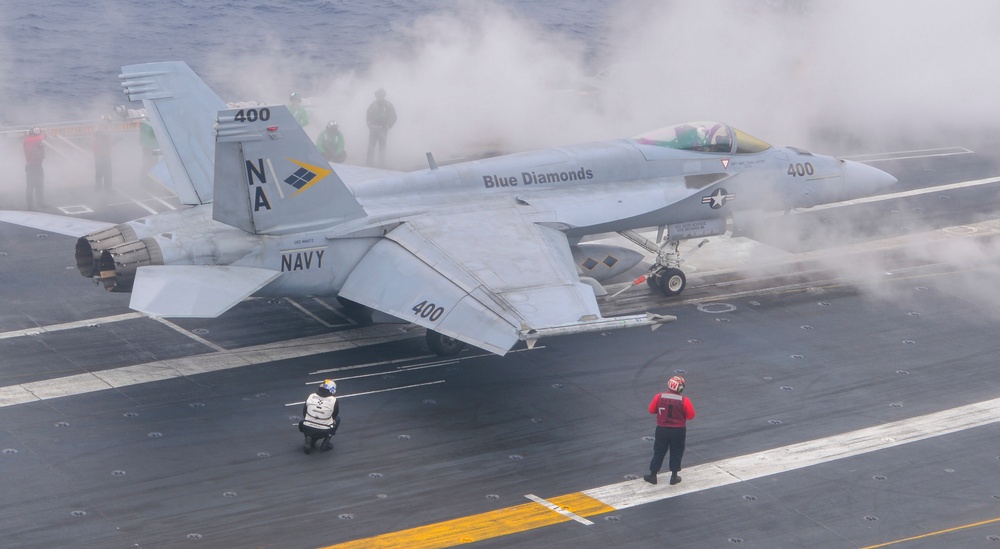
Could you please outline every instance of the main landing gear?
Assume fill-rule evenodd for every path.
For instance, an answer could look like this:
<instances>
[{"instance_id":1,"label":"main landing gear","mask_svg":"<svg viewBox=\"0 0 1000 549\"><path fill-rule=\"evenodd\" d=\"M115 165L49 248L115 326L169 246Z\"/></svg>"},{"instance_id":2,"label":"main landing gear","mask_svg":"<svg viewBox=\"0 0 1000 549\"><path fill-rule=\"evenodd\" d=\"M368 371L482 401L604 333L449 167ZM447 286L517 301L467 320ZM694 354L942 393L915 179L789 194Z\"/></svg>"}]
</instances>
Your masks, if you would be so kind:
<instances>
[{"instance_id":1,"label":"main landing gear","mask_svg":"<svg viewBox=\"0 0 1000 549\"><path fill-rule=\"evenodd\" d=\"M431 330L427 330L425 338L429 349L440 356L454 356L466 347L466 343Z\"/></svg>"}]
</instances>

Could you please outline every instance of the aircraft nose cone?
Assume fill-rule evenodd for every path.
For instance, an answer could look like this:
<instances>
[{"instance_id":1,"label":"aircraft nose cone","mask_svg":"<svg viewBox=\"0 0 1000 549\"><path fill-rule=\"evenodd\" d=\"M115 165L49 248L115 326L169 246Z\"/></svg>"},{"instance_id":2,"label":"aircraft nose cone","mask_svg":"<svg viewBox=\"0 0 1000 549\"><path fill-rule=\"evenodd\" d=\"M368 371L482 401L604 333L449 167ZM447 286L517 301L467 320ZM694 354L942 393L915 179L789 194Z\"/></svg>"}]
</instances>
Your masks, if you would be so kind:
<instances>
[{"instance_id":1,"label":"aircraft nose cone","mask_svg":"<svg viewBox=\"0 0 1000 549\"><path fill-rule=\"evenodd\" d=\"M874 167L859 162L844 160L844 179L847 186L861 194L871 194L878 191L883 190L895 184L898 180L890 174Z\"/></svg>"}]
</instances>

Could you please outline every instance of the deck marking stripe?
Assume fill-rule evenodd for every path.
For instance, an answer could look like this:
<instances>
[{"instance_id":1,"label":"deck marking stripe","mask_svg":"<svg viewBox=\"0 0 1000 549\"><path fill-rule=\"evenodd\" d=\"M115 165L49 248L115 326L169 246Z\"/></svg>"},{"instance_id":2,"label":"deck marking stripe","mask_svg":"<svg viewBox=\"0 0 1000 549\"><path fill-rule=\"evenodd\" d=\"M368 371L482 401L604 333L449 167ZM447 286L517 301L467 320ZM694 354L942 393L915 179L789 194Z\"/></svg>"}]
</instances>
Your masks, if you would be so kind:
<instances>
[{"instance_id":1,"label":"deck marking stripe","mask_svg":"<svg viewBox=\"0 0 1000 549\"><path fill-rule=\"evenodd\" d=\"M429 354L427 355L422 355L409 358L396 359L345 366L341 367L317 370L309 373L309 375L315 375L333 372L357 369L386 365L390 365L405 362L409 362L431 358L437 358L439 355Z\"/></svg>"},{"instance_id":2,"label":"deck marking stripe","mask_svg":"<svg viewBox=\"0 0 1000 549\"><path fill-rule=\"evenodd\" d=\"M153 200L155 200L171 210L176 210L177 208L172 205L159 197L151 194Z\"/></svg>"},{"instance_id":3,"label":"deck marking stripe","mask_svg":"<svg viewBox=\"0 0 1000 549\"><path fill-rule=\"evenodd\" d=\"M925 187L908 191L871 196L870 197L818 205L803 210L798 213L806 213L847 206L884 201L898 198L902 198L952 190L996 183L1000 182L1000 177L991 177L982 179L965 181L931 187Z\"/></svg>"},{"instance_id":4,"label":"deck marking stripe","mask_svg":"<svg viewBox=\"0 0 1000 549\"><path fill-rule=\"evenodd\" d=\"M199 336L183 328L172 322L160 317L149 317L180 333L218 352L226 352L226 349Z\"/></svg>"},{"instance_id":5,"label":"deck marking stripe","mask_svg":"<svg viewBox=\"0 0 1000 549\"><path fill-rule=\"evenodd\" d=\"M553 513L551 509L539 503L531 502L452 520L330 546L323 549L367 549L382 548L433 549L451 547L536 529L550 525L569 522L571 518L560 513ZM581 504L581 508L576 510L575 514L583 516L609 512L614 510L580 494L570 494L563 497ZM555 505L560 506L561 502L551 499Z\"/></svg>"},{"instance_id":6,"label":"deck marking stripe","mask_svg":"<svg viewBox=\"0 0 1000 549\"><path fill-rule=\"evenodd\" d=\"M587 517L755 479L882 450L905 444L1000 422L1000 398L902 420L755 453L698 465L684 469L684 481L677 485L662 484L650 485L641 478L547 499L554 505L582 517ZM500 510L330 546L323 549L342 549L368 547L397 547L434 548L448 547L525 531L568 521L562 514L550 513L548 520L528 513L522 505Z\"/></svg>"},{"instance_id":7,"label":"deck marking stripe","mask_svg":"<svg viewBox=\"0 0 1000 549\"><path fill-rule=\"evenodd\" d=\"M942 435L1000 422L1000 398L942 411L832 436L696 466L686 469L683 483L675 486L663 485L651 485L640 479L587 490L582 492L619 510L685 494L737 483L885 449Z\"/></svg>"},{"instance_id":8,"label":"deck marking stripe","mask_svg":"<svg viewBox=\"0 0 1000 549\"><path fill-rule=\"evenodd\" d=\"M540 504L556 512L583 524L589 526L594 524L593 522L567 510L557 506L554 504L533 494L528 494L524 496L530 500Z\"/></svg>"},{"instance_id":9,"label":"deck marking stripe","mask_svg":"<svg viewBox=\"0 0 1000 549\"><path fill-rule=\"evenodd\" d=\"M445 383L447 380L435 380L437 381L427 382L416 384L387 388L383 389L337 396L338 399L343 399L352 397L369 395L405 389ZM295 406L304 404L305 400L300 402L286 403L285 407Z\"/></svg>"},{"instance_id":10,"label":"deck marking stripe","mask_svg":"<svg viewBox=\"0 0 1000 549\"><path fill-rule=\"evenodd\" d=\"M290 298L284 298L287 302L304 314L318 322L327 328L337 328L354 326L352 324L347 324L333 325L323 320L311 312L295 301Z\"/></svg>"},{"instance_id":11,"label":"deck marking stripe","mask_svg":"<svg viewBox=\"0 0 1000 549\"><path fill-rule=\"evenodd\" d=\"M74 329L96 325L135 319L147 316L141 313L125 313L125 314L89 319L72 322L4 332L0 332L0 339L5 339L17 337L39 335L45 333Z\"/></svg>"},{"instance_id":12,"label":"deck marking stripe","mask_svg":"<svg viewBox=\"0 0 1000 549\"><path fill-rule=\"evenodd\" d=\"M336 308L330 305L321 299L317 297L313 297L313 301L325 308L346 321L350 325L359 325L356 321L347 316L341 312Z\"/></svg>"},{"instance_id":13,"label":"deck marking stripe","mask_svg":"<svg viewBox=\"0 0 1000 549\"><path fill-rule=\"evenodd\" d=\"M436 363L428 365L404 369L395 371L400 373L451 365L457 364L460 362L456 360L454 361ZM393 372L380 371L367 374L361 374L353 376L340 377L336 377L335 381L349 380L356 379L379 376L384 376ZM322 380L306 383L309 384L319 384L323 382Z\"/></svg>"},{"instance_id":14,"label":"deck marking stripe","mask_svg":"<svg viewBox=\"0 0 1000 549\"><path fill-rule=\"evenodd\" d=\"M130 202L149 212L150 214L155 215L161 213L156 210L147 206L139 199L128 196Z\"/></svg>"},{"instance_id":15,"label":"deck marking stripe","mask_svg":"<svg viewBox=\"0 0 1000 549\"><path fill-rule=\"evenodd\" d=\"M880 544L868 546L861 549L875 549L885 547L896 544L930 537L962 530L976 527L998 522L1000 522L1000 518L996 518L988 520L932 532L921 535L896 540Z\"/></svg>"},{"instance_id":16,"label":"deck marking stripe","mask_svg":"<svg viewBox=\"0 0 1000 549\"><path fill-rule=\"evenodd\" d=\"M895 153L881 153L840 157L840 159L852 160L864 163L880 162L884 161L903 160L971 154L976 152L962 147L954 147L952 148L928 149L909 151L902 151Z\"/></svg>"},{"instance_id":17,"label":"deck marking stripe","mask_svg":"<svg viewBox=\"0 0 1000 549\"><path fill-rule=\"evenodd\" d=\"M393 327L377 325L344 332L339 332L228 350L224 352L215 352L79 374L70 376L0 387L0 407L88 393L145 383L289 359L390 342L413 337Z\"/></svg>"}]
</instances>

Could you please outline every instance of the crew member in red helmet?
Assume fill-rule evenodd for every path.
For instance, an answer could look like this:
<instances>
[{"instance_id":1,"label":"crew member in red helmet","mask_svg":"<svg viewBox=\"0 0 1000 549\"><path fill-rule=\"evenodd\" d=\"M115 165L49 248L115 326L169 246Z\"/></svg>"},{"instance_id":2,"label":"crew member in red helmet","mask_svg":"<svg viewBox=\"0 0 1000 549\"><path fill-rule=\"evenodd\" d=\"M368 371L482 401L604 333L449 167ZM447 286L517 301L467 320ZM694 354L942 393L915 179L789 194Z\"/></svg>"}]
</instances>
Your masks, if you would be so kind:
<instances>
[{"instance_id":1,"label":"crew member in red helmet","mask_svg":"<svg viewBox=\"0 0 1000 549\"><path fill-rule=\"evenodd\" d=\"M669 468L671 472L670 485L676 485L682 480L678 473L681 469L682 456L685 448L686 430L686 422L695 417L695 411L690 399L681 395L685 387L685 379L680 376L672 376L668 382L668 391L655 395L648 408L649 412L657 416L653 457L650 463L650 474L644 476L644 480L652 484L657 484L657 475L668 452L670 456L669 461Z\"/></svg>"}]
</instances>

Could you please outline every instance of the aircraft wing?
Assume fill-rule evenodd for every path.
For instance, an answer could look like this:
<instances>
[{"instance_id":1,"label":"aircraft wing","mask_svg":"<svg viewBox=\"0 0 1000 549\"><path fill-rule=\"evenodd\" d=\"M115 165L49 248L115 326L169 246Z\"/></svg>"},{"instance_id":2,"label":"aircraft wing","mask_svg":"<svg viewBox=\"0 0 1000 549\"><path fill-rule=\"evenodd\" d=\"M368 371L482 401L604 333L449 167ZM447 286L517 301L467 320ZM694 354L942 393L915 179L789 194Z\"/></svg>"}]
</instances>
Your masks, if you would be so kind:
<instances>
[{"instance_id":1,"label":"aircraft wing","mask_svg":"<svg viewBox=\"0 0 1000 549\"><path fill-rule=\"evenodd\" d=\"M592 289L579 281L566 236L560 231L535 223L516 207L497 210L437 213L413 216L391 231L371 249L349 276L339 294L343 297L503 356L520 339L532 341L550 329L560 328L560 333L590 331L611 321L602 318ZM643 316L625 318L640 325L656 324Z\"/></svg>"},{"instance_id":2,"label":"aircraft wing","mask_svg":"<svg viewBox=\"0 0 1000 549\"><path fill-rule=\"evenodd\" d=\"M114 227L114 223L104 222L72 217L55 215L35 212L0 210L0 221L74 237L78 238L104 229Z\"/></svg>"},{"instance_id":3,"label":"aircraft wing","mask_svg":"<svg viewBox=\"0 0 1000 549\"><path fill-rule=\"evenodd\" d=\"M130 308L152 316L165 317L179 317L212 318L220 315L279 276L280 272L266 269L230 266L188 265L168 265L164 266L142 266L137 270L131 297Z\"/></svg>"}]
</instances>

